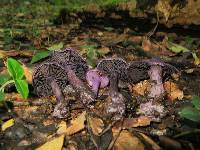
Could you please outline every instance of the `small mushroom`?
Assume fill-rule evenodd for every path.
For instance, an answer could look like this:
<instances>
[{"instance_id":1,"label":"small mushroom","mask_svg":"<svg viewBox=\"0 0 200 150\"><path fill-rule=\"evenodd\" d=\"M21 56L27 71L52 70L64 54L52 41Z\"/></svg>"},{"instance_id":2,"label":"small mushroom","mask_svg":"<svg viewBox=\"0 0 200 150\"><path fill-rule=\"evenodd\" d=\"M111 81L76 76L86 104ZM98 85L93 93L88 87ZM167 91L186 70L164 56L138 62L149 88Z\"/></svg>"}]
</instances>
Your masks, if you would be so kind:
<instances>
[{"instance_id":1,"label":"small mushroom","mask_svg":"<svg viewBox=\"0 0 200 150\"><path fill-rule=\"evenodd\" d=\"M35 68L33 75L33 86L38 96L51 96L55 94L57 89L54 89L54 87L55 83L59 85L57 86L61 89L59 90L63 90L68 83L67 77L64 69L56 62L47 62L45 63L44 63Z\"/></svg>"},{"instance_id":2,"label":"small mushroom","mask_svg":"<svg viewBox=\"0 0 200 150\"><path fill-rule=\"evenodd\" d=\"M66 71L69 83L70 83L77 93L78 94L80 99L82 100L83 104L86 104L87 105L94 101L95 101L95 97L96 97L92 90L81 80L78 77L72 69L68 68L67 70L66 68Z\"/></svg>"},{"instance_id":3,"label":"small mushroom","mask_svg":"<svg viewBox=\"0 0 200 150\"><path fill-rule=\"evenodd\" d=\"M86 73L88 69L88 66L86 62L78 53L78 52L70 48L66 48L66 49L57 50L53 52L51 56L50 61L54 61L57 62L66 69L67 68L68 68L72 69L75 73L80 79L85 80Z\"/></svg>"},{"instance_id":4,"label":"small mushroom","mask_svg":"<svg viewBox=\"0 0 200 150\"><path fill-rule=\"evenodd\" d=\"M68 113L67 106L66 108L67 102L64 103L64 97L62 91L67 85L68 83L68 81L65 70L57 63L55 62L48 62L40 65L36 68L33 74L33 86L38 96L50 96L55 95L57 100L57 104L54 110L53 116L60 118L64 118L67 117Z\"/></svg>"},{"instance_id":5,"label":"small mushroom","mask_svg":"<svg viewBox=\"0 0 200 150\"><path fill-rule=\"evenodd\" d=\"M120 58L105 58L107 59L103 59L98 63L97 68L99 70L103 72L108 75L108 76L110 79L112 74L116 74L118 75L118 79L122 81L126 81L125 82L127 81L126 70L127 65L126 61Z\"/></svg>"},{"instance_id":6,"label":"small mushroom","mask_svg":"<svg viewBox=\"0 0 200 150\"><path fill-rule=\"evenodd\" d=\"M151 82L151 88L149 92L148 96L153 98L157 98L161 97L164 93L163 81L163 77L164 75L168 75L174 72L175 72L179 71L173 66L162 61L158 59L147 59L149 60L144 60L135 62L131 62L127 68L127 75L129 79L129 82L134 83L138 82L138 81L150 78Z\"/></svg>"},{"instance_id":7,"label":"small mushroom","mask_svg":"<svg viewBox=\"0 0 200 150\"><path fill-rule=\"evenodd\" d=\"M114 120L118 120L122 118L125 112L125 100L126 100L124 96L119 92L118 85L118 76L117 74L113 74L111 75L110 84L110 92L109 94L111 98L111 101L109 102L106 110L108 114L112 115L112 119Z\"/></svg>"},{"instance_id":8,"label":"small mushroom","mask_svg":"<svg viewBox=\"0 0 200 150\"><path fill-rule=\"evenodd\" d=\"M108 86L109 82L108 76L104 73L103 72L98 70L99 69L92 69L94 70L89 70L86 74L86 79L89 85L90 86L92 87L92 91L94 92L97 97L99 89L99 88L103 88L107 86Z\"/></svg>"}]
</instances>

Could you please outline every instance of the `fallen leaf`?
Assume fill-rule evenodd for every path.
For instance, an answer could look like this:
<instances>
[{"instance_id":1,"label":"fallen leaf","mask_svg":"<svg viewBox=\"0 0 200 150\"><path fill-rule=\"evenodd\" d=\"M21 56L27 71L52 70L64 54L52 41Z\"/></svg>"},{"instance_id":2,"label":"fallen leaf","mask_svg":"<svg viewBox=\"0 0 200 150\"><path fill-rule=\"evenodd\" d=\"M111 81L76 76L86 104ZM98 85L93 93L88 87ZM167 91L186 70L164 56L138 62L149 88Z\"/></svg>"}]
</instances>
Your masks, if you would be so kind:
<instances>
[{"instance_id":1,"label":"fallen leaf","mask_svg":"<svg viewBox=\"0 0 200 150\"><path fill-rule=\"evenodd\" d=\"M14 125L14 119L11 119L7 121L2 124L1 129L3 131L4 131L8 128Z\"/></svg>"},{"instance_id":2,"label":"fallen leaf","mask_svg":"<svg viewBox=\"0 0 200 150\"><path fill-rule=\"evenodd\" d=\"M61 150L63 145L64 139L64 137L66 136L62 135L61 136L56 138L52 140L47 142L35 150Z\"/></svg>"},{"instance_id":3,"label":"fallen leaf","mask_svg":"<svg viewBox=\"0 0 200 150\"><path fill-rule=\"evenodd\" d=\"M118 134L118 132L114 132L113 135L114 138L112 139L116 139L115 143L114 144L112 149L115 150L144 150L144 148L145 148L143 144L137 137L133 135L129 132L125 130L123 130L119 133L119 137ZM116 136L118 136L117 139L116 138Z\"/></svg>"},{"instance_id":4,"label":"fallen leaf","mask_svg":"<svg viewBox=\"0 0 200 150\"><path fill-rule=\"evenodd\" d=\"M16 56L20 55L18 56L32 57L33 55L33 51L23 50L10 50L8 51L0 50L0 58L12 57L11 56L13 57Z\"/></svg>"},{"instance_id":5,"label":"fallen leaf","mask_svg":"<svg viewBox=\"0 0 200 150\"><path fill-rule=\"evenodd\" d=\"M98 50L98 51L100 54L104 56L105 55L109 53L110 51L111 50L107 47L103 47L99 49Z\"/></svg>"},{"instance_id":6,"label":"fallen leaf","mask_svg":"<svg viewBox=\"0 0 200 150\"><path fill-rule=\"evenodd\" d=\"M121 121L116 123L114 127L118 128L122 127L120 128L126 129L136 127L142 126L146 126L150 125L151 119L148 117L144 116L140 116L137 118L125 118L123 121L123 125Z\"/></svg>"},{"instance_id":7,"label":"fallen leaf","mask_svg":"<svg viewBox=\"0 0 200 150\"><path fill-rule=\"evenodd\" d=\"M147 91L149 91L150 87L150 84L148 80L143 80L145 81L142 81L136 84L134 84L130 86L129 85L130 92L131 90L133 94L134 92L134 94L144 96Z\"/></svg>"},{"instance_id":8,"label":"fallen leaf","mask_svg":"<svg viewBox=\"0 0 200 150\"><path fill-rule=\"evenodd\" d=\"M151 138L146 135L142 133L139 133L144 139L148 144L150 144L152 149L155 150L160 150L160 146L154 142Z\"/></svg>"},{"instance_id":9,"label":"fallen leaf","mask_svg":"<svg viewBox=\"0 0 200 150\"><path fill-rule=\"evenodd\" d=\"M194 64L198 66L199 64L200 66L200 60L198 56L197 56L195 52L192 52L192 55L194 59Z\"/></svg>"},{"instance_id":10,"label":"fallen leaf","mask_svg":"<svg viewBox=\"0 0 200 150\"><path fill-rule=\"evenodd\" d=\"M171 5L170 4L170 0L159 0L156 6L155 7L156 11L161 12L164 16L166 21L168 21L168 19L170 16L172 9Z\"/></svg>"},{"instance_id":11,"label":"fallen leaf","mask_svg":"<svg viewBox=\"0 0 200 150\"><path fill-rule=\"evenodd\" d=\"M148 51L146 52L151 51L159 50L160 48L160 46L159 45L152 42L148 39L146 38L144 38L142 42L142 49L143 47L144 51Z\"/></svg>"},{"instance_id":12,"label":"fallen leaf","mask_svg":"<svg viewBox=\"0 0 200 150\"><path fill-rule=\"evenodd\" d=\"M61 134L65 133L65 132L67 128L66 122L65 121L61 121L58 126L57 134Z\"/></svg>"},{"instance_id":13,"label":"fallen leaf","mask_svg":"<svg viewBox=\"0 0 200 150\"><path fill-rule=\"evenodd\" d=\"M26 78L26 81L30 84L32 84L32 72L30 68L29 68L24 64L22 65L24 72L24 74Z\"/></svg>"},{"instance_id":14,"label":"fallen leaf","mask_svg":"<svg viewBox=\"0 0 200 150\"><path fill-rule=\"evenodd\" d=\"M85 111L80 115L76 118L76 119L71 121L71 126L68 127L65 132L67 135L71 135L80 131L85 128L84 122L86 121L86 111Z\"/></svg>"},{"instance_id":15,"label":"fallen leaf","mask_svg":"<svg viewBox=\"0 0 200 150\"><path fill-rule=\"evenodd\" d=\"M102 134L102 132L104 128L104 124L102 120L98 118L90 117L89 118L89 123L93 133L98 136L101 132Z\"/></svg>"},{"instance_id":16,"label":"fallen leaf","mask_svg":"<svg viewBox=\"0 0 200 150\"><path fill-rule=\"evenodd\" d=\"M175 102L177 100L182 100L184 96L183 91L178 88L177 84L176 84L171 81L167 81L164 83L164 87L166 91L167 97L168 97L170 101Z\"/></svg>"}]
</instances>

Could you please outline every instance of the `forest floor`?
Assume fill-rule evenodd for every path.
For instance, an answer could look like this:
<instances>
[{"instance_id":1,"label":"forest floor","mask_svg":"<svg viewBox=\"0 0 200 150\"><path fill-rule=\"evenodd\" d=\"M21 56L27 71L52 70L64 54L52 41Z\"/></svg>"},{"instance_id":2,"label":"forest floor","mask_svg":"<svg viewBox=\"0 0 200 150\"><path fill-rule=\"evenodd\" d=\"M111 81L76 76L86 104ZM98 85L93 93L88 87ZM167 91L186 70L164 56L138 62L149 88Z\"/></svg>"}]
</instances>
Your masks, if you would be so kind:
<instances>
[{"instance_id":1,"label":"forest floor","mask_svg":"<svg viewBox=\"0 0 200 150\"><path fill-rule=\"evenodd\" d=\"M111 15L101 15L106 12L89 12L69 13L64 9L54 8L53 4L44 2L34 3L28 1L24 2L4 4L0 11L1 15L0 26L0 66L1 76L8 75L6 63L7 59L11 57L19 61L23 66L25 78L29 85L29 94L26 100L18 92L13 83L5 87L5 99L0 105L0 122L1 126L0 137L0 149L4 150L11 149L19 150L28 149L73 149L139 149L200 149L200 138L199 119L195 120L200 117L199 104L192 106L191 101L196 99L200 102L200 38L198 30L199 26L187 26L175 25L170 28L156 22L151 23L151 19L145 18L132 18L125 12L118 12L114 10L110 10L106 13ZM126 111L123 118L119 121L113 121L98 110L105 105L109 95L109 87L100 90L99 96L96 101L90 109L83 105L78 97L68 92L65 96L70 98L69 117L62 119L57 119L51 115L56 104L56 100L54 96L48 97L38 97L32 85L32 73L35 67L47 59L52 50L60 49L61 48L73 48L86 60L89 66L94 67L102 58L119 57L128 62L154 58L158 58L165 62L170 64L177 68L178 72L171 76L163 79L165 91L165 97L160 99L164 108L167 113L157 121L144 114L138 114L138 110L140 105L146 97L150 84L149 79L133 84L129 84L119 90L126 98ZM179 116L184 107L194 108L198 106L196 115L194 110L187 111L185 116ZM187 119L188 115L191 120Z\"/></svg>"}]
</instances>

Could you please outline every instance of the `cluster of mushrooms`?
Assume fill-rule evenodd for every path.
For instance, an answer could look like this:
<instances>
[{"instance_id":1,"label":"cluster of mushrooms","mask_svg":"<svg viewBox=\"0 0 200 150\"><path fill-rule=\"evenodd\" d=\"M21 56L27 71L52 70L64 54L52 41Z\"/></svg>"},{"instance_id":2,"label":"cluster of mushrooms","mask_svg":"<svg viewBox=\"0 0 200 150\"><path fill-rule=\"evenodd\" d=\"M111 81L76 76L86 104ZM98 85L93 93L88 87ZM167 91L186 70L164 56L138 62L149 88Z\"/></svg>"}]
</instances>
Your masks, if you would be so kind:
<instances>
[{"instance_id":1,"label":"cluster of mushrooms","mask_svg":"<svg viewBox=\"0 0 200 150\"><path fill-rule=\"evenodd\" d=\"M125 112L126 108L125 104L126 100L124 96L120 93L118 83L120 82L124 83L133 84L146 79L150 79L151 83L151 87L148 96L148 102L141 104L138 112L142 113L148 116L152 116L155 111L156 111L162 115L164 111L164 107L154 102L158 99L164 94L163 80L163 76L167 74L169 75L174 72L177 72L177 69L173 66L169 64L165 63L158 59L150 59L138 61L133 61L128 63L124 60L120 58L107 58L100 60L100 61L95 69L90 69L87 64L85 60L79 55L77 51L67 48L68 49L57 50L52 53L49 59L45 62L36 67L33 76L33 86L38 96L50 96L55 95L57 100L57 104L54 109L53 116L60 118L65 118L68 114L68 107L63 94L63 91L68 84L70 84L78 95L82 103L87 107L98 98L99 89L109 86L109 95L111 99L106 108L106 113L111 115L113 120L118 120L122 118ZM156 106L160 106L158 110Z\"/></svg>"}]
</instances>

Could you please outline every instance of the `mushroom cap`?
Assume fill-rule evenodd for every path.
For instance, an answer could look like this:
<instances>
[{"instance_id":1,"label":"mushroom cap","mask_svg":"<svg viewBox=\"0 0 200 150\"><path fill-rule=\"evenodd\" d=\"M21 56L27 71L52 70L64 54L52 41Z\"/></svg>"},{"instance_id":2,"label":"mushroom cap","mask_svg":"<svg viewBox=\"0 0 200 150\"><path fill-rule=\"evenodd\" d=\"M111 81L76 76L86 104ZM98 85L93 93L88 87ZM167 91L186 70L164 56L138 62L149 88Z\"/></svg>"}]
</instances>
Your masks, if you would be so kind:
<instances>
[{"instance_id":1,"label":"mushroom cap","mask_svg":"<svg viewBox=\"0 0 200 150\"><path fill-rule=\"evenodd\" d=\"M58 85L61 89L62 90L65 88L68 83L67 76L65 70L56 62L47 62L40 65L34 70L33 77L33 86L38 96L52 96L53 94L53 92L51 86L51 79L55 80Z\"/></svg>"},{"instance_id":2,"label":"mushroom cap","mask_svg":"<svg viewBox=\"0 0 200 150\"><path fill-rule=\"evenodd\" d=\"M170 64L163 62L162 60L153 58L154 59L149 59L138 61L136 61L130 62L127 68L127 73L128 81L131 83L136 83L142 80L149 79L148 70L149 72L150 67L155 65L157 66L161 66L162 68L163 75L161 76L168 76L173 73L178 72L177 68L176 68Z\"/></svg>"},{"instance_id":3,"label":"mushroom cap","mask_svg":"<svg viewBox=\"0 0 200 150\"><path fill-rule=\"evenodd\" d=\"M107 75L97 69L93 69L95 70L89 70L86 74L86 79L89 85L92 86L97 82L100 82L100 88L104 88L105 87L109 84L109 80Z\"/></svg>"},{"instance_id":4,"label":"mushroom cap","mask_svg":"<svg viewBox=\"0 0 200 150\"><path fill-rule=\"evenodd\" d=\"M86 62L78 53L78 52L70 48L65 48L67 49L62 49L54 51L51 56L51 61L53 61L57 62L66 69L68 68L72 69L79 78L85 80L85 76L88 69L88 66Z\"/></svg>"},{"instance_id":5,"label":"mushroom cap","mask_svg":"<svg viewBox=\"0 0 200 150\"><path fill-rule=\"evenodd\" d=\"M103 59L98 63L97 68L98 70L102 71L109 76L109 79L113 73L119 74L118 75L119 80L124 81L126 82L127 80L126 69L127 65L126 61L120 58L105 58L107 59Z\"/></svg>"}]
</instances>

